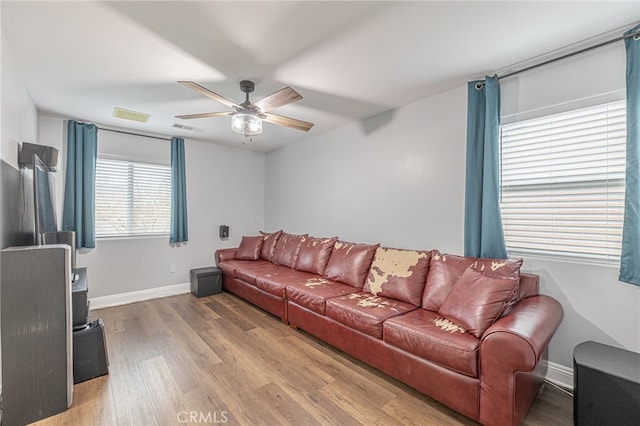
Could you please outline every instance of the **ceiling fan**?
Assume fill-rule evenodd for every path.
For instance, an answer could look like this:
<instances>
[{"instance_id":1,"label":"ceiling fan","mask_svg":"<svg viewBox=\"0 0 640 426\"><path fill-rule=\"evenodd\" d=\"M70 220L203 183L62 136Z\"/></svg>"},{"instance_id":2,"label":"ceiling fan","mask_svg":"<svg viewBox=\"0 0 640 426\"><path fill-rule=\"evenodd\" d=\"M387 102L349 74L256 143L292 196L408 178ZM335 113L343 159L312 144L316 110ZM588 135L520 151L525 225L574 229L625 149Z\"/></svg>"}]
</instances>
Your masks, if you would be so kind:
<instances>
[{"instance_id":1,"label":"ceiling fan","mask_svg":"<svg viewBox=\"0 0 640 426\"><path fill-rule=\"evenodd\" d=\"M255 90L255 83L244 79L240 84L240 90L246 94L245 101L239 104L220 95L192 81L178 81L178 83L233 109L233 111L179 115L175 118L188 119L228 116L232 116L232 130L243 135L244 139L262 133L262 121L284 126L307 132L313 127L313 123L275 114L268 112L274 109L301 100L302 96L290 87L286 87L252 103L249 99L249 94Z\"/></svg>"}]
</instances>

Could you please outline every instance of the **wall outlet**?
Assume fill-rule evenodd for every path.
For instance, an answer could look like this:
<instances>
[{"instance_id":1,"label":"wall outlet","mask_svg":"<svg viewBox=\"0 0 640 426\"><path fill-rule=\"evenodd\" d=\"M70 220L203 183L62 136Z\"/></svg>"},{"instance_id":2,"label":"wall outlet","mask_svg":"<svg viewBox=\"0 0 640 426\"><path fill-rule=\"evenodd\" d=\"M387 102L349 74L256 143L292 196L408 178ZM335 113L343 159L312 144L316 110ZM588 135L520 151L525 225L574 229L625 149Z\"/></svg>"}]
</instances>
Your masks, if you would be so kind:
<instances>
[{"instance_id":1,"label":"wall outlet","mask_svg":"<svg viewBox=\"0 0 640 426\"><path fill-rule=\"evenodd\" d=\"M175 273L176 271L176 266L175 264L171 264L170 267L170 271L171 273Z\"/></svg>"}]
</instances>

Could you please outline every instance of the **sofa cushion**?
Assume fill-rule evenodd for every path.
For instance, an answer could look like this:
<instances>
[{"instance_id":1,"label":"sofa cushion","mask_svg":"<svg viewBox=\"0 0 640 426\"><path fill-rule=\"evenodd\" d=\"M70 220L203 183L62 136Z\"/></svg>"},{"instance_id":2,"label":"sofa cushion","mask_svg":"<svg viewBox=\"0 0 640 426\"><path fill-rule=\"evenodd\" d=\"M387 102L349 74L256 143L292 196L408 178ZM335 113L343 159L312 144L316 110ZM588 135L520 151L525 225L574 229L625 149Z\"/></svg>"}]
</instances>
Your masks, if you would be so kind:
<instances>
[{"instance_id":1,"label":"sofa cushion","mask_svg":"<svg viewBox=\"0 0 640 426\"><path fill-rule=\"evenodd\" d=\"M508 307L517 297L519 277L515 276L504 277L478 271L470 267L466 270L455 284L439 310L440 315L459 325L475 336L480 337L492 323L499 318Z\"/></svg>"},{"instance_id":2,"label":"sofa cushion","mask_svg":"<svg viewBox=\"0 0 640 426\"><path fill-rule=\"evenodd\" d=\"M228 276L235 277L236 267L233 260L225 260L227 261L218 262L218 268L222 270L223 274Z\"/></svg>"},{"instance_id":3,"label":"sofa cushion","mask_svg":"<svg viewBox=\"0 0 640 426\"><path fill-rule=\"evenodd\" d=\"M379 244L372 245L349 243L350 242L337 241L335 244L324 273L324 276L331 280L341 282L355 287L359 289L363 287L364 281L370 268L373 257Z\"/></svg>"},{"instance_id":4,"label":"sofa cushion","mask_svg":"<svg viewBox=\"0 0 640 426\"><path fill-rule=\"evenodd\" d=\"M387 319L417 309L414 305L385 297L375 296L368 292L360 291L359 292L337 297L327 300L326 305L326 316L334 319L344 325L362 332L377 338L382 338L382 324Z\"/></svg>"},{"instance_id":5,"label":"sofa cushion","mask_svg":"<svg viewBox=\"0 0 640 426\"><path fill-rule=\"evenodd\" d=\"M222 271L223 273L234 277L238 277L238 269L242 270L246 268L250 268L263 262L258 261L252 261L232 259L233 260L226 260L222 262L219 262L218 266Z\"/></svg>"},{"instance_id":6,"label":"sofa cushion","mask_svg":"<svg viewBox=\"0 0 640 426\"><path fill-rule=\"evenodd\" d=\"M521 267L524 259L506 259L484 258L478 258L471 266L478 271L500 276L519 276Z\"/></svg>"},{"instance_id":7,"label":"sofa cushion","mask_svg":"<svg viewBox=\"0 0 640 426\"><path fill-rule=\"evenodd\" d=\"M457 280L467 268L477 260L475 257L465 257L447 254L443 254L436 250L434 250L431 255L430 266L422 299L422 308L432 311L437 312Z\"/></svg>"},{"instance_id":8,"label":"sofa cushion","mask_svg":"<svg viewBox=\"0 0 640 426\"><path fill-rule=\"evenodd\" d=\"M324 273L327 263L337 240L337 237L331 238L323 238L307 237L302 243L298 252L295 265L295 269L320 275Z\"/></svg>"},{"instance_id":9,"label":"sofa cushion","mask_svg":"<svg viewBox=\"0 0 640 426\"><path fill-rule=\"evenodd\" d=\"M489 271L493 274L502 276L519 275L520 266L522 265L522 259L499 259L485 258L465 257L441 253L436 250L433 250L430 262L430 267L422 300L422 308L437 312L456 282L465 270L470 266L479 271Z\"/></svg>"},{"instance_id":10,"label":"sofa cushion","mask_svg":"<svg viewBox=\"0 0 640 426\"><path fill-rule=\"evenodd\" d=\"M316 276L299 283L287 285L286 292L286 297L289 301L313 311L321 315L325 314L326 301L331 298L347 294L353 293L359 290L350 285L345 284L332 281L325 278Z\"/></svg>"},{"instance_id":11,"label":"sofa cushion","mask_svg":"<svg viewBox=\"0 0 640 426\"><path fill-rule=\"evenodd\" d=\"M503 259L479 258L470 266L475 270L499 276L512 277L520 277L520 269L524 259ZM518 290L508 302L503 311L501 316L508 314L513 308L517 302L521 301L520 291L521 289L520 280L518 286Z\"/></svg>"},{"instance_id":12,"label":"sofa cushion","mask_svg":"<svg viewBox=\"0 0 640 426\"><path fill-rule=\"evenodd\" d=\"M246 263L237 265L233 276L255 286L257 277L263 274L276 272L280 269L287 269L286 267L280 266L264 260L258 261L240 261Z\"/></svg>"},{"instance_id":13,"label":"sofa cushion","mask_svg":"<svg viewBox=\"0 0 640 426\"><path fill-rule=\"evenodd\" d=\"M317 277L317 275L295 270L285 267L280 267L275 271L259 275L256 279L256 287L279 297L285 297L285 290L288 284L304 283L309 279Z\"/></svg>"},{"instance_id":14,"label":"sofa cushion","mask_svg":"<svg viewBox=\"0 0 640 426\"><path fill-rule=\"evenodd\" d=\"M264 260L271 261L274 249L281 234L282 234L282 230L272 233L265 233L261 231L259 235L262 235L264 239L263 244L261 250L260 259Z\"/></svg>"},{"instance_id":15,"label":"sofa cushion","mask_svg":"<svg viewBox=\"0 0 640 426\"><path fill-rule=\"evenodd\" d=\"M373 260L367 279L362 290L367 291L374 295L387 297L420 306L429 266L430 252L379 247L376 251Z\"/></svg>"},{"instance_id":16,"label":"sofa cushion","mask_svg":"<svg viewBox=\"0 0 640 426\"><path fill-rule=\"evenodd\" d=\"M276 264L287 266L293 270L298 252L303 240L308 235L296 235L283 232L279 238L274 249L271 261Z\"/></svg>"},{"instance_id":17,"label":"sofa cushion","mask_svg":"<svg viewBox=\"0 0 640 426\"><path fill-rule=\"evenodd\" d=\"M263 236L243 236L239 247L235 254L235 259L242 260L259 260L264 239Z\"/></svg>"},{"instance_id":18,"label":"sofa cushion","mask_svg":"<svg viewBox=\"0 0 640 426\"><path fill-rule=\"evenodd\" d=\"M442 316L435 312L418 309L409 313L391 318L385 321L383 325L383 340L389 344L444 367L472 377L478 377L477 361L480 340L470 333L453 328L446 327L447 323L442 321Z\"/></svg>"}]
</instances>

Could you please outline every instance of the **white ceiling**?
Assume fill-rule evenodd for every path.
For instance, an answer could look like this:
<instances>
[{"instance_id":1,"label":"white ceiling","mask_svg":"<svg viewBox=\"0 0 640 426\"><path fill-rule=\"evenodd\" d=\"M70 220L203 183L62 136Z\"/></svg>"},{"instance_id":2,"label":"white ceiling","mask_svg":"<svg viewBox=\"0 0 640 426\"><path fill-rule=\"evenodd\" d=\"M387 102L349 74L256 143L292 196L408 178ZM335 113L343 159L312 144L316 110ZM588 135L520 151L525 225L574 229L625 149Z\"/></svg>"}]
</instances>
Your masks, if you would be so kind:
<instances>
[{"instance_id":1,"label":"white ceiling","mask_svg":"<svg viewBox=\"0 0 640 426\"><path fill-rule=\"evenodd\" d=\"M256 100L286 86L293 86L305 99L272 112L316 123L309 133L265 123L263 133L245 148L267 151L465 84L467 81L526 60L640 21L640 0L621 2L599 1L545 2L408 2L270 1L83 2L12 2L2 0L2 31L20 65L32 98L40 111L146 133L180 136L234 146L241 145L241 136L230 131L230 117L181 120L174 115L228 110L228 108L175 83L179 80L193 80L228 98L242 102L239 80L253 79L257 87L250 99ZM114 106L152 114L149 123L143 124L112 117ZM201 128L202 132L180 130L172 127L176 123Z\"/></svg>"}]
</instances>

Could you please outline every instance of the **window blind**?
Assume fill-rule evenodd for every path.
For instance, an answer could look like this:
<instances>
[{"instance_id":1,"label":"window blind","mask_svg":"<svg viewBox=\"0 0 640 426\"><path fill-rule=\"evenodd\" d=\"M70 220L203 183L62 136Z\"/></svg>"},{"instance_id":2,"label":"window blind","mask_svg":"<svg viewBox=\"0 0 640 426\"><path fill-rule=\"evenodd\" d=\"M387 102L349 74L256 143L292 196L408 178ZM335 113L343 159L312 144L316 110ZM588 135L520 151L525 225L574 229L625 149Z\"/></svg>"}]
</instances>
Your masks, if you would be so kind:
<instances>
[{"instance_id":1,"label":"window blind","mask_svg":"<svg viewBox=\"0 0 640 426\"><path fill-rule=\"evenodd\" d=\"M609 261L619 260L620 254L624 204L625 147L626 121L625 100L505 125L501 127L501 209L507 249L511 252L548 254L558 256Z\"/></svg>"},{"instance_id":2,"label":"window blind","mask_svg":"<svg viewBox=\"0 0 640 426\"><path fill-rule=\"evenodd\" d=\"M136 236L168 234L170 230L171 176L170 166L98 158L96 166L96 237Z\"/></svg>"}]
</instances>

